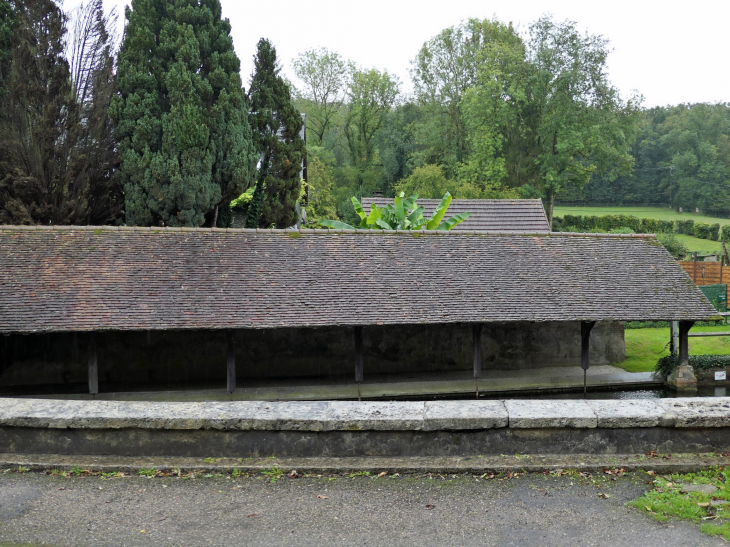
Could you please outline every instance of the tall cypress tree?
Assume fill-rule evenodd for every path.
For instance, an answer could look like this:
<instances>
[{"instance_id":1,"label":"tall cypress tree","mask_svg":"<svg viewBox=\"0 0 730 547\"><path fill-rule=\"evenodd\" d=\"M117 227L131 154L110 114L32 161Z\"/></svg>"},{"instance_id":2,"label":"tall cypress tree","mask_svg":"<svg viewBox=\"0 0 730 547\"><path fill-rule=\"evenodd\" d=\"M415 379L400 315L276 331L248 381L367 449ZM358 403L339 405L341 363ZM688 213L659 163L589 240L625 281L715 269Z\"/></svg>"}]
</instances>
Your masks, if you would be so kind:
<instances>
[{"instance_id":1,"label":"tall cypress tree","mask_svg":"<svg viewBox=\"0 0 730 547\"><path fill-rule=\"evenodd\" d=\"M8 77L10 71L12 35L16 23L15 14L10 3L6 0L0 0L0 100L7 93Z\"/></svg>"},{"instance_id":2,"label":"tall cypress tree","mask_svg":"<svg viewBox=\"0 0 730 547\"><path fill-rule=\"evenodd\" d=\"M248 112L240 78L240 62L233 49L229 21L221 18L220 0L132 0L132 7L125 12L128 22L118 59L118 83L120 94L113 100L110 111L117 126L116 132L121 158L120 175L124 183L126 222L131 225L201 226L206 223L215 224L218 206L237 197L255 180L256 155L247 118Z\"/></svg>"},{"instance_id":3,"label":"tall cypress tree","mask_svg":"<svg viewBox=\"0 0 730 547\"><path fill-rule=\"evenodd\" d=\"M289 86L280 75L275 48L268 39L260 39L254 60L255 67L249 92L251 113L250 118L256 143L261 155L256 189L248 218L248 227L269 227L273 225L279 228L292 227L297 221L296 204L300 194L301 184L300 173L303 159L306 152L304 142L300 135L303 124L301 115L293 105Z\"/></svg>"},{"instance_id":4,"label":"tall cypress tree","mask_svg":"<svg viewBox=\"0 0 730 547\"><path fill-rule=\"evenodd\" d=\"M68 64L63 54L66 17L53 0L18 0L13 3L17 25L11 39L12 43L10 69L6 78L7 90L0 109L4 115L0 119L0 222L18 224L70 224L85 223L87 209L85 187L74 179L71 167L78 128L79 110L73 93Z\"/></svg>"}]
</instances>

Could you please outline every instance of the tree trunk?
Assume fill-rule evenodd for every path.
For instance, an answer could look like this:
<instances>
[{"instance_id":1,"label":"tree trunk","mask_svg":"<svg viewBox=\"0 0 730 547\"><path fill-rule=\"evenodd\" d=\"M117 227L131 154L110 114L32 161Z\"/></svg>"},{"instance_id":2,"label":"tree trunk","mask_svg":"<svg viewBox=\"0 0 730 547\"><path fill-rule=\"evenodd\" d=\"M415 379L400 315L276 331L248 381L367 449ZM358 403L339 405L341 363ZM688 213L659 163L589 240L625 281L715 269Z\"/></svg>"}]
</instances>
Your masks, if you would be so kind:
<instances>
[{"instance_id":1,"label":"tree trunk","mask_svg":"<svg viewBox=\"0 0 730 547\"><path fill-rule=\"evenodd\" d=\"M215 228L217 224L218 212L218 205L216 205L214 212L214 214L211 226L213 228Z\"/></svg>"}]
</instances>

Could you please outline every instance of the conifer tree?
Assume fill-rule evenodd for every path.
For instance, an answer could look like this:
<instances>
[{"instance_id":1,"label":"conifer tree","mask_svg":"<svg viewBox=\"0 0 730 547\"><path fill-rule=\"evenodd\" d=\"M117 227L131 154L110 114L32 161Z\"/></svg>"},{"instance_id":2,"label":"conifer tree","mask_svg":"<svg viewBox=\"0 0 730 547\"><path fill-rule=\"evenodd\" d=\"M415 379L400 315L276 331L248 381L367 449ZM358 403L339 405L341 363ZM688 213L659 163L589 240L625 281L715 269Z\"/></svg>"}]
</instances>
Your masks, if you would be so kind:
<instances>
[{"instance_id":1,"label":"conifer tree","mask_svg":"<svg viewBox=\"0 0 730 547\"><path fill-rule=\"evenodd\" d=\"M120 175L124 183L126 223L132 225L202 226L206 222L215 226L218 206L239 196L255 179L256 154L252 142L247 109L240 79L240 62L233 49L229 21L221 18L220 0L133 0L125 15L128 22L118 59L118 82L120 93L112 103L110 111L115 122L121 162Z\"/></svg>"},{"instance_id":2,"label":"conifer tree","mask_svg":"<svg viewBox=\"0 0 730 547\"><path fill-rule=\"evenodd\" d=\"M63 55L64 35L66 31L66 17L53 0L18 0L13 3L17 26L12 35L11 62L7 80L7 92L0 109L4 114L0 120L0 223L27 224L56 224L81 223L86 221L86 203L83 188L70 176L74 144L78 127L78 110L71 83L68 64Z\"/></svg>"},{"instance_id":3,"label":"conifer tree","mask_svg":"<svg viewBox=\"0 0 730 547\"><path fill-rule=\"evenodd\" d=\"M15 26L15 15L12 7L7 0L0 0L0 98L4 97L7 92L7 81L10 68L11 54L11 43L12 33Z\"/></svg>"},{"instance_id":4,"label":"conifer tree","mask_svg":"<svg viewBox=\"0 0 730 547\"><path fill-rule=\"evenodd\" d=\"M274 47L268 39L260 39L254 60L255 66L249 93L251 114L250 118L256 144L261 156L257 179L257 185L247 219L248 227L270 227L285 228L293 226L298 220L296 206L301 188L300 172L305 151L305 146L300 134L303 124L301 115L293 105L289 85L281 76Z\"/></svg>"}]
</instances>

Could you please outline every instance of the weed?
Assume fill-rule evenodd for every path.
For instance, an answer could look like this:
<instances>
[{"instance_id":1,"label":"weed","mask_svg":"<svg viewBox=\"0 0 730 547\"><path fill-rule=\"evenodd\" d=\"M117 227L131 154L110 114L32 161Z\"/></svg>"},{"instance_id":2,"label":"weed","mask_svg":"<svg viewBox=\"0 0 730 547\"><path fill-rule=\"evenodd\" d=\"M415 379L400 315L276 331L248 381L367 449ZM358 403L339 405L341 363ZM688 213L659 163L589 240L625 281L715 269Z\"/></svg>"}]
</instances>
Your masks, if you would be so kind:
<instances>
[{"instance_id":1,"label":"weed","mask_svg":"<svg viewBox=\"0 0 730 547\"><path fill-rule=\"evenodd\" d=\"M20 473L26 473L30 471L30 469L25 467L19 466L15 471L15 472Z\"/></svg>"},{"instance_id":2,"label":"weed","mask_svg":"<svg viewBox=\"0 0 730 547\"><path fill-rule=\"evenodd\" d=\"M659 522L667 522L671 517L690 520L697 522L719 519L720 525L706 523L702 528L703 532L712 535L719 535L730 540L730 525L725 521L730 519L730 504L723 504L730 501L730 488L726 487L730 476L730 471L714 467L704 471L682 475L676 474L664 477L658 477L653 481L654 488L629 504L646 512ZM682 492L685 485L702 485L711 486L705 491L696 491Z\"/></svg>"},{"instance_id":3,"label":"weed","mask_svg":"<svg viewBox=\"0 0 730 547\"><path fill-rule=\"evenodd\" d=\"M243 476L246 474L237 468L234 468L232 473L232 477L234 478L238 478Z\"/></svg>"},{"instance_id":4,"label":"weed","mask_svg":"<svg viewBox=\"0 0 730 547\"><path fill-rule=\"evenodd\" d=\"M157 474L157 470L153 468L146 468L142 467L138 472L139 475L149 477L147 478L151 478L153 477Z\"/></svg>"},{"instance_id":5,"label":"weed","mask_svg":"<svg viewBox=\"0 0 730 547\"><path fill-rule=\"evenodd\" d=\"M260 471L266 477L268 482L274 483L282 476L284 472L280 468L276 467L270 468L272 469Z\"/></svg>"},{"instance_id":6,"label":"weed","mask_svg":"<svg viewBox=\"0 0 730 547\"><path fill-rule=\"evenodd\" d=\"M69 475L79 477L77 476L81 476L85 474L83 469L81 467L74 465L69 472Z\"/></svg>"},{"instance_id":7,"label":"weed","mask_svg":"<svg viewBox=\"0 0 730 547\"><path fill-rule=\"evenodd\" d=\"M361 476L364 477L370 477L371 473L368 471L358 471L360 472L356 472L349 474L349 478L353 478Z\"/></svg>"}]
</instances>

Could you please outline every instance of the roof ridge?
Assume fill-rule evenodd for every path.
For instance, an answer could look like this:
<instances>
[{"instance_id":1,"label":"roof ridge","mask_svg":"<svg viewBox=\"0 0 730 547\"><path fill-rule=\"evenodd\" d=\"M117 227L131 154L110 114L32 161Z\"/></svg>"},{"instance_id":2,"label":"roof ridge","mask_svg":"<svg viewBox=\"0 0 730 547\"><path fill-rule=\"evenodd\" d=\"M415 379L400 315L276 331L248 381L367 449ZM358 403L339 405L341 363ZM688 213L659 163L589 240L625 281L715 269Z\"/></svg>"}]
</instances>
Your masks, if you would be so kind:
<instances>
[{"instance_id":1,"label":"roof ridge","mask_svg":"<svg viewBox=\"0 0 730 547\"><path fill-rule=\"evenodd\" d=\"M309 234L356 234L376 236L381 235L406 235L463 236L476 235L499 236L530 236L553 237L580 237L642 239L656 239L656 234L619 234L597 233L557 232L526 230L466 230L456 231L434 230L379 230L357 229L352 230L319 228L285 229L214 228L176 227L86 226L62 225L46 226L42 225L0 225L0 232L13 231L82 231L105 232L142 232L146 233L167 232L241 233L282 234L286 233Z\"/></svg>"}]
</instances>

